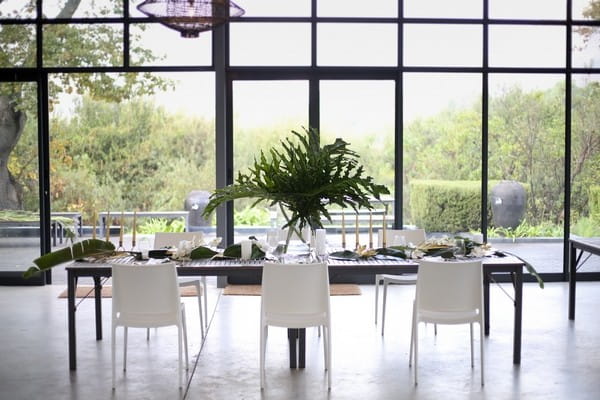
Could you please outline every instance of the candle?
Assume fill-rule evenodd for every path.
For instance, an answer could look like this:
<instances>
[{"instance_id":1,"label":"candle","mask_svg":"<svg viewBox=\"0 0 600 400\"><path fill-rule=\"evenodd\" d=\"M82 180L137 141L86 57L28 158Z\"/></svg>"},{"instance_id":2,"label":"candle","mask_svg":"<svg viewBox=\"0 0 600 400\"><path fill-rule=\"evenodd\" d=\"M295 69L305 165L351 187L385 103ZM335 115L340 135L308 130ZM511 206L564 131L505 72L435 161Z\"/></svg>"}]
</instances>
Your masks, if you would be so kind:
<instances>
[{"instance_id":1,"label":"candle","mask_svg":"<svg viewBox=\"0 0 600 400\"><path fill-rule=\"evenodd\" d=\"M106 241L109 242L110 240L110 228L111 224L110 215L110 211L108 211L107 214L105 228L106 232L105 233L106 237Z\"/></svg>"},{"instance_id":2,"label":"candle","mask_svg":"<svg viewBox=\"0 0 600 400\"><path fill-rule=\"evenodd\" d=\"M359 239L359 214L357 210L356 214L355 219L356 230L355 228L356 244L355 248L358 249L360 240Z\"/></svg>"},{"instance_id":3,"label":"candle","mask_svg":"<svg viewBox=\"0 0 600 400\"><path fill-rule=\"evenodd\" d=\"M124 227L123 225L124 213L123 211L121 212L120 225L119 243L119 247L121 247L123 244L123 239Z\"/></svg>"},{"instance_id":4,"label":"candle","mask_svg":"<svg viewBox=\"0 0 600 400\"><path fill-rule=\"evenodd\" d=\"M96 238L96 222L97 216L95 210L94 210L92 214L93 221L92 238L93 239L95 240Z\"/></svg>"},{"instance_id":5,"label":"candle","mask_svg":"<svg viewBox=\"0 0 600 400\"><path fill-rule=\"evenodd\" d=\"M387 209L387 205L386 205L383 216L383 221L382 240L382 247L385 248L386 246L386 219Z\"/></svg>"},{"instance_id":6,"label":"candle","mask_svg":"<svg viewBox=\"0 0 600 400\"><path fill-rule=\"evenodd\" d=\"M135 247L136 243L136 211L134 211L133 218L133 225L132 242L132 247Z\"/></svg>"},{"instance_id":7,"label":"candle","mask_svg":"<svg viewBox=\"0 0 600 400\"><path fill-rule=\"evenodd\" d=\"M342 224L341 228L342 240L342 246L345 250L346 241L345 236L345 213L343 208L342 210L342 219L341 224Z\"/></svg>"},{"instance_id":8,"label":"candle","mask_svg":"<svg viewBox=\"0 0 600 400\"><path fill-rule=\"evenodd\" d=\"M372 211L370 211L369 214L369 248L372 249L373 247L373 235L372 216Z\"/></svg>"}]
</instances>

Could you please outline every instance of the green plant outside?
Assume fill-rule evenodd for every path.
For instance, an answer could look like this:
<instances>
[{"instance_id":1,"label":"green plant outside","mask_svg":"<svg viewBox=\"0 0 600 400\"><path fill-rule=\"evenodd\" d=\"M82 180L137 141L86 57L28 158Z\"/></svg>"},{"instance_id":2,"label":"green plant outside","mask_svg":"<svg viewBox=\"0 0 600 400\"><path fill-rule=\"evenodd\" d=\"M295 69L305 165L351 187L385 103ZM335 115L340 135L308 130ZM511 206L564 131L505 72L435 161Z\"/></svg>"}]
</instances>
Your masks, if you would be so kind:
<instances>
[{"instance_id":1,"label":"green plant outside","mask_svg":"<svg viewBox=\"0 0 600 400\"><path fill-rule=\"evenodd\" d=\"M141 234L153 234L157 232L185 232L185 222L181 219L152 218L150 218L137 226L137 232Z\"/></svg>"}]
</instances>

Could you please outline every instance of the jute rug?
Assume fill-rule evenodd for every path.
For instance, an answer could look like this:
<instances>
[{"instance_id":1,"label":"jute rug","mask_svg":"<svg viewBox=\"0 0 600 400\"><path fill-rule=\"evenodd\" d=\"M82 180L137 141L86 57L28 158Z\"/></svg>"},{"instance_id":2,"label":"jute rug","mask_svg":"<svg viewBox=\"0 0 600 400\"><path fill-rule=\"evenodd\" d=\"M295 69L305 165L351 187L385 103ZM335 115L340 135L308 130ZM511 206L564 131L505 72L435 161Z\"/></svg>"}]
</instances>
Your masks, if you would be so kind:
<instances>
[{"instance_id":1,"label":"jute rug","mask_svg":"<svg viewBox=\"0 0 600 400\"><path fill-rule=\"evenodd\" d=\"M76 292L76 297L79 298L87 297L94 298L94 287L82 285L77 287ZM196 288L193 286L186 286L180 288L181 296L185 297L192 296L196 296ZM101 298L112 298L112 286L103 286L101 292ZM59 298L67 298L67 289L66 289L58 295Z\"/></svg>"},{"instance_id":2,"label":"jute rug","mask_svg":"<svg viewBox=\"0 0 600 400\"><path fill-rule=\"evenodd\" d=\"M261 285L227 285L223 291L223 295L236 295L259 296L261 295ZM361 295L361 290L359 286L355 284L330 284L330 295L334 296L337 295Z\"/></svg>"}]
</instances>

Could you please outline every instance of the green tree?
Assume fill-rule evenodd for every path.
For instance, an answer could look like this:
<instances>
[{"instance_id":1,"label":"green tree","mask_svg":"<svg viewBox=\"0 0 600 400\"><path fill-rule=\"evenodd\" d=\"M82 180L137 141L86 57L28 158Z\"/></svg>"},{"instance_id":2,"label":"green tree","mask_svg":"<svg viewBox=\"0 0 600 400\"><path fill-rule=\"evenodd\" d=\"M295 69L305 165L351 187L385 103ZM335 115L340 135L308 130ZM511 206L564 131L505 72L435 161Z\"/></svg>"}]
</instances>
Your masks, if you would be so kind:
<instances>
[{"instance_id":1,"label":"green tree","mask_svg":"<svg viewBox=\"0 0 600 400\"><path fill-rule=\"evenodd\" d=\"M104 65L122 65L122 32L110 24L89 25L60 24L46 26L44 32L43 65L78 67ZM35 115L37 99L34 91L22 90L23 85L15 84L3 84L0 88L0 120L7 122L0 124L0 189L0 209L23 209L24 184L16 179L15 173L8 169L8 164L20 171L32 171L37 165L37 158L19 158L19 160L9 160L23 132L29 115ZM50 110L57 103L59 94L63 92L69 93L88 94L97 99L116 102L151 93L158 89L168 88L168 82L155 75L148 73L138 74L60 74L49 80L49 92L56 96L49 99ZM0 33L0 66L35 66L36 50L35 31L27 24L2 25ZM61 8L56 18L71 18L81 4L82 0L64 0L58 3ZM19 9L8 12L3 16L17 18L21 15L34 15L36 1L22 3ZM95 12L99 14L122 14L122 2L103 4ZM136 55L144 64L150 62L156 58L151 52L133 45L129 52Z\"/></svg>"}]
</instances>

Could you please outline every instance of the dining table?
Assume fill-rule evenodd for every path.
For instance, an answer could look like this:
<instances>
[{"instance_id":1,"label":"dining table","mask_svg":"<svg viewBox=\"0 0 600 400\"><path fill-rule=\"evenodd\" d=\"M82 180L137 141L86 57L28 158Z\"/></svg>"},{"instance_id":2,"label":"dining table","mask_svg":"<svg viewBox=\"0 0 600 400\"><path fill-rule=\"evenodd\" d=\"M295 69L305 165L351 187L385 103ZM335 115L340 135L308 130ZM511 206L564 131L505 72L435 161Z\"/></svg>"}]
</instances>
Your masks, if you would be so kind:
<instances>
[{"instance_id":1,"label":"dining table","mask_svg":"<svg viewBox=\"0 0 600 400\"><path fill-rule=\"evenodd\" d=\"M569 320L575 320L576 295L576 290L577 272L592 255L600 256L600 238L576 238L573 237L569 239L569 297L568 316Z\"/></svg>"},{"instance_id":2,"label":"dining table","mask_svg":"<svg viewBox=\"0 0 600 400\"><path fill-rule=\"evenodd\" d=\"M111 264L144 263L136 260L133 256L122 256L108 259L90 259L73 261L65 267L67 272L68 344L69 366L70 370L77 370L76 312L79 304L76 300L76 291L79 278L88 277L93 278L94 288L88 295L95 300L95 322L96 340L103 340L101 291L103 286L111 276ZM484 293L484 331L487 337L490 332L490 284L497 281L499 275L508 276L513 288L514 297L511 297L514 307L513 346L513 364L520 364L521 360L523 285L523 275L524 261L512 255L502 256L482 257L484 273L483 289ZM418 272L418 260L390 259L374 259L340 260L328 259L330 279L348 276L374 276L378 274L402 274ZM264 260L216 259L177 261L177 272L179 276L218 276L237 277L260 276ZM302 343L300 343L298 366L304 368L304 361ZM295 348L290 350L290 364L296 365ZM289 333L291 343L302 338Z\"/></svg>"}]
</instances>

